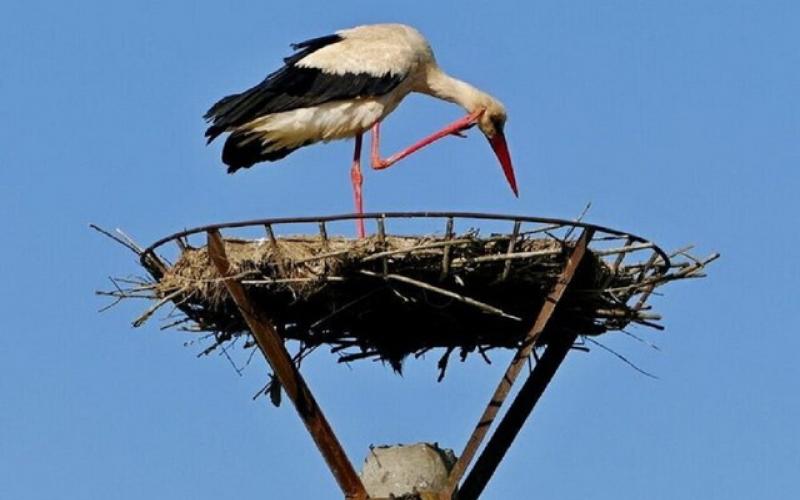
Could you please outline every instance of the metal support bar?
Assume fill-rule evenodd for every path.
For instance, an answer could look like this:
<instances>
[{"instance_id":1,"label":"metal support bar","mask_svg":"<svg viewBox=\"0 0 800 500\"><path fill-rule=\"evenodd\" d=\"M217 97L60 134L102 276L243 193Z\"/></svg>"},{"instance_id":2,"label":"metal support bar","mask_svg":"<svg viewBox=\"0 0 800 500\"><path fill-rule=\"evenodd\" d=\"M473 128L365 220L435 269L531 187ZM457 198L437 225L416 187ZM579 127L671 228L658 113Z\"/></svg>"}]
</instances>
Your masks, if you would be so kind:
<instances>
[{"instance_id":1,"label":"metal support bar","mask_svg":"<svg viewBox=\"0 0 800 500\"><path fill-rule=\"evenodd\" d=\"M367 495L364 487L304 380L292 361L281 340L270 320L253 307L242 284L236 279L230 278L225 280L225 285L252 333L258 345L294 406L332 472L337 482L347 498L354 500L365 500ZM222 277L229 277L231 272L225 249L223 240L218 230L213 229L208 231L208 251L210 259Z\"/></svg>"},{"instance_id":2,"label":"metal support bar","mask_svg":"<svg viewBox=\"0 0 800 500\"><path fill-rule=\"evenodd\" d=\"M382 252L387 249L386 242L386 238L385 217L381 217L377 219L378 231L378 237L380 248ZM388 260L386 256L381 257L382 265L383 275L385 278L388 274Z\"/></svg>"},{"instance_id":3,"label":"metal support bar","mask_svg":"<svg viewBox=\"0 0 800 500\"><path fill-rule=\"evenodd\" d=\"M559 277L554 284L537 316L533 325L502 378L458 460L451 471L448 486L451 493L455 491L467 468L475 455L509 393L524 364L531 354L539 337L545 329L565 291L571 281L585 254L594 233L594 228L585 228L576 242Z\"/></svg>"},{"instance_id":4,"label":"metal support bar","mask_svg":"<svg viewBox=\"0 0 800 500\"><path fill-rule=\"evenodd\" d=\"M451 260L450 256L451 252L451 245L445 245L443 251L442 267L439 280L442 281L447 277L450 271L450 266ZM454 237L453 227L454 225L454 221L452 217L448 217L446 225L445 238L446 241L451 241Z\"/></svg>"},{"instance_id":5,"label":"metal support bar","mask_svg":"<svg viewBox=\"0 0 800 500\"><path fill-rule=\"evenodd\" d=\"M512 234L509 240L508 246L506 254L507 255L514 253L517 241L521 227L521 221L517 220L514 223ZM510 260L506 260L503 271L498 281L503 281L507 279L511 269L512 261Z\"/></svg>"},{"instance_id":6,"label":"metal support bar","mask_svg":"<svg viewBox=\"0 0 800 500\"><path fill-rule=\"evenodd\" d=\"M567 332L551 340L547 348L506 413L471 470L458 493L458 500L477 500L521 429L536 404L577 338L577 333Z\"/></svg>"}]
</instances>

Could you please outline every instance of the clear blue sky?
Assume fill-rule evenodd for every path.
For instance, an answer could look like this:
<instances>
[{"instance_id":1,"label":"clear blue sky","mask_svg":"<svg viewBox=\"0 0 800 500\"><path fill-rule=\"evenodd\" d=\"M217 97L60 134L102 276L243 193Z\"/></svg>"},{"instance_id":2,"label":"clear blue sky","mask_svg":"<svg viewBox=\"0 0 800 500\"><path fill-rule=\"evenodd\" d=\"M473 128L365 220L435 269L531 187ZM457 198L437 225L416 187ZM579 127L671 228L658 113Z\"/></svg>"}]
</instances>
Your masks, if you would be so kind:
<instances>
[{"instance_id":1,"label":"clear blue sky","mask_svg":"<svg viewBox=\"0 0 800 500\"><path fill-rule=\"evenodd\" d=\"M263 364L254 364L239 378L222 357L197 359L184 334L159 331L155 322L135 331L129 323L146 304L125 304L101 315L93 290L107 286L106 276L138 272L132 255L87 229L88 222L123 228L144 244L182 227L244 218L350 212L348 166L351 143L321 145L294 154L281 163L227 176L219 162L219 145L204 146L202 114L217 98L257 82L289 53L288 43L363 23L391 21L413 24L428 36L444 68L503 99L510 113L507 132L523 196L514 200L483 137L445 141L385 172L366 172L366 207L376 210L457 209L573 217L591 200L590 221L641 233L671 248L695 242L701 253L723 252L707 280L675 284L654 301L669 327L665 333L638 331L663 349L657 353L621 335L605 337L606 343L661 377L658 381L641 376L603 351L572 354L490 485L485 498L634 499L713 499L800 498L800 437L797 219L800 206L800 4L791 1L423 2L161 2L51 2L11 0L0 8L0 210L3 222L0 354L0 499L102 499L337 498L334 482L290 406L275 408L249 398L265 378ZM340 366L320 352L306 365L306 374L352 458L360 465L370 444L432 440L460 450L505 362L454 364L445 383L436 384L435 359L409 362L403 379L379 365ZM385 152L396 149L462 114L455 106L413 96L384 125Z\"/></svg>"}]
</instances>

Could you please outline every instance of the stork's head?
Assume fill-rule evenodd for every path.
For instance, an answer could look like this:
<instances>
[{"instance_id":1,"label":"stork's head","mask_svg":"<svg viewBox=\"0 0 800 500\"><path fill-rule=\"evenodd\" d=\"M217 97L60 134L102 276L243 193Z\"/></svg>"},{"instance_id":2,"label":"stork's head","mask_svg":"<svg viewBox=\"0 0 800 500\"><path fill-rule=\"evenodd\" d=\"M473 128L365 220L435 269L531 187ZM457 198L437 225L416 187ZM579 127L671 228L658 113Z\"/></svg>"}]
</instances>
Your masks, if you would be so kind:
<instances>
[{"instance_id":1,"label":"stork's head","mask_svg":"<svg viewBox=\"0 0 800 500\"><path fill-rule=\"evenodd\" d=\"M478 118L477 125L482 132L487 138L501 165L506 178L515 196L518 196L518 189L512 164L504 133L504 129L507 118L506 110L502 103L490 96L484 94L480 100L476 110L484 109Z\"/></svg>"}]
</instances>

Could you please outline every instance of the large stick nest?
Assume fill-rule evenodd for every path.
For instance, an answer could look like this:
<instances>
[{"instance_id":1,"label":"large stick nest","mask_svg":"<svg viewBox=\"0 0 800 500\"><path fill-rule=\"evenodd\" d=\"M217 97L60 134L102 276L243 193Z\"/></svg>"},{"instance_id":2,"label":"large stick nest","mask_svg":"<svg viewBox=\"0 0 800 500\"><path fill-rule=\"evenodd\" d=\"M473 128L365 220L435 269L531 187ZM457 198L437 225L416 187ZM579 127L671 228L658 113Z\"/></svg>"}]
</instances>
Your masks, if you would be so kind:
<instances>
[{"instance_id":1,"label":"large stick nest","mask_svg":"<svg viewBox=\"0 0 800 500\"><path fill-rule=\"evenodd\" d=\"M443 242L435 238L389 237L380 243L375 237L363 240L331 239L323 246L318 238L280 238L274 245L266 241L226 240L226 250L233 272L248 289L250 300L268 315L284 338L302 341L308 348L329 343L345 362L372 356L389 362L397 369L408 354L420 354L432 348L458 349L463 353L500 347L516 347L527 331L565 260L565 253L558 242L545 239L520 240L517 251L537 254L517 263L504 277L505 260L479 260L506 252L508 238L481 239L474 235L463 235L450 245L450 272L443 273ZM174 296L203 329L222 333L218 343L248 331L209 257L205 248L187 248L157 283L156 296ZM584 291L582 300L575 296L565 306L574 312L554 319L554 325L592 334L603 333L608 327L595 322L592 315L577 312L579 300L587 310L608 309L610 305L601 294L591 292L609 275L596 259L591 259L575 280ZM621 326L636 315L620 309Z\"/></svg>"},{"instance_id":2,"label":"large stick nest","mask_svg":"<svg viewBox=\"0 0 800 500\"><path fill-rule=\"evenodd\" d=\"M309 351L326 344L344 362L370 358L387 362L398 371L407 355L419 356L437 347L445 350L438 364L443 377L450 354L457 351L462 360L475 351L483 356L493 348L517 348L522 343L555 280L560 276L574 241L570 224L559 226L568 233L561 238L544 229L519 233L519 222L513 234L482 236L475 231L457 235L416 237L379 235L363 239L329 238L324 232L317 236L273 237L251 240L225 239L225 249L233 274L246 288L250 301L269 317L283 339L300 341L300 348L295 359L298 364ZM537 341L540 346L563 330L590 336L624 328L632 322L661 329L646 302L654 289L671 280L702 276L703 267L717 256L701 261L690 256L684 249L674 253L672 262L656 246L629 236L622 247L589 250L547 328ZM174 264L141 249L123 234L121 238L100 230L138 253L150 278L114 280L115 290L104 293L118 298L141 297L156 301L133 325L140 326L166 303L175 305L165 327L178 325L185 330L208 333L212 344L202 352L209 353L245 338L245 347L254 348L249 331L203 245L192 246L182 237L173 238L181 249ZM650 252L650 258L627 264L625 258L642 250ZM595 238L618 242L626 238L618 233Z\"/></svg>"}]
</instances>

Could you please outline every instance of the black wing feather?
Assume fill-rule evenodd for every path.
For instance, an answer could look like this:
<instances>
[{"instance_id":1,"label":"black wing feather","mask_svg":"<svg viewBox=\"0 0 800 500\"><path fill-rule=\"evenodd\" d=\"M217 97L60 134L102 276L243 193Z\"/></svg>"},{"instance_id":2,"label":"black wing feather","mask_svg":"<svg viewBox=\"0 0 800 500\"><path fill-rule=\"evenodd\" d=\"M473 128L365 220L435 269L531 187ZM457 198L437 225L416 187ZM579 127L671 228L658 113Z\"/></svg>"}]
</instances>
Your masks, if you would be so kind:
<instances>
[{"instance_id":1,"label":"black wing feather","mask_svg":"<svg viewBox=\"0 0 800 500\"><path fill-rule=\"evenodd\" d=\"M338 35L327 35L291 45L297 52L284 59L285 66L269 75L259 84L241 93L225 97L211 107L204 118L211 123L205 134L209 142L225 131L238 127L264 115L323 104L335 100L384 95L399 85L405 76L388 73L378 76L366 73L329 74L317 68L299 67L295 64L308 55L325 46L340 42L343 38Z\"/></svg>"}]
</instances>

